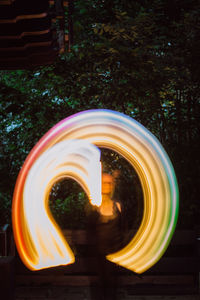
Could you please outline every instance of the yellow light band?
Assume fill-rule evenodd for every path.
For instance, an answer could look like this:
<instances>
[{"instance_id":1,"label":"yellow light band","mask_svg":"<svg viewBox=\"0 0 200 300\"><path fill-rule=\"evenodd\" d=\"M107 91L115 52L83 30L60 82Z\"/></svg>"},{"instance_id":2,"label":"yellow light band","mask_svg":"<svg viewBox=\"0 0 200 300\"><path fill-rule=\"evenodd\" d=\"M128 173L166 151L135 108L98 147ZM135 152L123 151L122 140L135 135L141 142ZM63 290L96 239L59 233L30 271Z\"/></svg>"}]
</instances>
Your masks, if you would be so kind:
<instances>
[{"instance_id":1,"label":"yellow light band","mask_svg":"<svg viewBox=\"0 0 200 300\"><path fill-rule=\"evenodd\" d=\"M23 194L24 186L31 168L36 163L40 156L54 145L63 141L78 140L84 140L99 147L105 147L113 150L117 152L130 162L135 169L140 179L143 191L144 199L144 215L139 230L128 245L124 248L116 253L106 256L109 260L138 273L142 273L158 261L166 249L169 243L173 233L177 219L178 211L178 189L175 174L171 163L166 153L161 145L155 137L146 129L136 121L120 113L107 110L91 110L76 114L60 122L51 129L38 143L30 153L18 177L13 200L13 225L17 247L23 260L25 252L30 257L30 252L28 240L31 239L25 229L27 220L20 215L20 210L24 205ZM85 190L89 189L90 183L86 183ZM42 196L46 199L46 194ZM73 176L76 177L76 171Z\"/></svg>"}]
</instances>

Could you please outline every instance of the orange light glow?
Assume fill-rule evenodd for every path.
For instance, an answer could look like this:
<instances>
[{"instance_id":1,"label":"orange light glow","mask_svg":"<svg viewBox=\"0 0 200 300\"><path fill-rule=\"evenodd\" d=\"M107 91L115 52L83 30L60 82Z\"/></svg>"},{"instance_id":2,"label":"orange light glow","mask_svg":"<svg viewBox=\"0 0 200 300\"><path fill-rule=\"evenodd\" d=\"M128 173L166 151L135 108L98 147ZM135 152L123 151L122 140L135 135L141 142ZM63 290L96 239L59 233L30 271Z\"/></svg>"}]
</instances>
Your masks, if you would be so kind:
<instances>
[{"instance_id":1,"label":"orange light glow","mask_svg":"<svg viewBox=\"0 0 200 300\"><path fill-rule=\"evenodd\" d=\"M53 219L48 207L48 198L50 190L54 183L64 177L70 177L76 180L86 192L92 204L101 205L101 178L100 153L97 147L103 147L115 151L124 157L133 167L139 176L143 191L144 201L144 211L142 221L137 233L125 247L119 251L108 255L107 259L137 273L142 273L155 264L161 257L165 251L172 237L177 220L178 212L178 187L173 167L165 151L160 143L149 131L136 121L122 114L108 110L92 110L76 114L60 122L47 132L29 154L18 177L13 198L13 212L12 216L15 241L21 258L26 265L33 270L62 264L73 263L74 256L66 241L65 241L59 228Z\"/></svg>"},{"instance_id":2,"label":"orange light glow","mask_svg":"<svg viewBox=\"0 0 200 300\"><path fill-rule=\"evenodd\" d=\"M92 203L96 205L101 203L101 188L100 183L101 179L100 154L98 148L84 140L71 140L69 141L63 141L55 145L46 151L38 158L29 171L24 185L23 198L23 205L21 208L19 223L23 231L23 235L16 240L19 252L25 264L31 269L35 270L65 264L73 263L75 259L73 254L61 231L55 222L49 209L48 203L49 193L54 183L63 178L69 177L77 181L84 189Z\"/></svg>"}]
</instances>

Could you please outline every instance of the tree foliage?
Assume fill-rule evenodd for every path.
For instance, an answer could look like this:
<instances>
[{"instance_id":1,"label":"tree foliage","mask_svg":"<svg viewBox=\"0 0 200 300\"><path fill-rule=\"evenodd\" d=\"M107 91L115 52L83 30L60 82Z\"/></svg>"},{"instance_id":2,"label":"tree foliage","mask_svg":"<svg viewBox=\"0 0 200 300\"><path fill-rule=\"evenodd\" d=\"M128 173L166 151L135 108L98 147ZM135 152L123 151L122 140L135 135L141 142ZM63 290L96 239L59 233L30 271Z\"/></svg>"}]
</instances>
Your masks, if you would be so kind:
<instances>
[{"instance_id":1,"label":"tree foliage","mask_svg":"<svg viewBox=\"0 0 200 300\"><path fill-rule=\"evenodd\" d=\"M200 161L199 157L200 131L199 64L199 48L200 6L198 1L192 0L175 0L171 1L155 0L151 1L103 0L76 0L73 17L74 29L74 44L69 52L63 53L53 65L32 70L0 71L0 127L2 139L1 148L1 199L3 209L10 206L15 181L20 168L25 158L31 149L41 136L56 123L66 117L79 111L95 108L107 108L122 112L136 119L149 129L161 142L172 160L178 180L180 192L180 226L194 226L197 222L199 211L198 196L200 192L199 187Z\"/></svg>"}]
</instances>

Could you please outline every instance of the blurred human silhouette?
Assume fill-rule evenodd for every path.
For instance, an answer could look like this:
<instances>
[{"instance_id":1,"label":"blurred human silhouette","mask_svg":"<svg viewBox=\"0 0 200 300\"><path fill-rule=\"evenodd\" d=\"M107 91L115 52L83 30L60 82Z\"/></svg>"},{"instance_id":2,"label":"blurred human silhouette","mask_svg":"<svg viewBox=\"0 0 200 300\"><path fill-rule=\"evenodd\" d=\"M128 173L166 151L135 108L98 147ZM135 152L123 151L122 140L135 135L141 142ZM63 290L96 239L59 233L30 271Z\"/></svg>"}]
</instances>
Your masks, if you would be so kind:
<instances>
[{"instance_id":1,"label":"blurred human silhouette","mask_svg":"<svg viewBox=\"0 0 200 300\"><path fill-rule=\"evenodd\" d=\"M93 245L92 252L96 259L96 272L98 276L98 288L95 293L92 293L92 300L96 299L103 300L107 299L112 300L116 299L116 290L117 278L116 274L117 266L106 259L106 255L114 252L120 249L122 245L121 243L122 239L122 208L120 203L112 199L114 191L115 185L115 177L106 173L102 173L102 202L100 207L88 205L86 211L88 219L88 225L87 229L89 242L90 244L92 240Z\"/></svg>"}]
</instances>

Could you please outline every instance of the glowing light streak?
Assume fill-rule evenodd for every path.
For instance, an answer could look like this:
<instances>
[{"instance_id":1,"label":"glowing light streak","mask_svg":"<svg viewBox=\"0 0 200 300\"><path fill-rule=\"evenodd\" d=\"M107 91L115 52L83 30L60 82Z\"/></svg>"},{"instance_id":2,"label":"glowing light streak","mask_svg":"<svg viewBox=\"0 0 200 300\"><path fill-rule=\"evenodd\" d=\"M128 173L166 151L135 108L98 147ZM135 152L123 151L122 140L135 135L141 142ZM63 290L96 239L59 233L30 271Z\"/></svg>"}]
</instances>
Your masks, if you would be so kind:
<instances>
[{"instance_id":1,"label":"glowing light streak","mask_svg":"<svg viewBox=\"0 0 200 300\"><path fill-rule=\"evenodd\" d=\"M22 228L22 235L16 242L23 261L29 268L35 270L65 264L73 263L75 259L73 253L52 216L48 206L48 199L50 191L54 183L63 178L69 177L75 179L83 188L87 194L92 204L100 205L101 201L100 183L101 181L100 152L97 147L83 140L71 140L69 141L63 141L46 150L41 155L32 166L27 174L22 197L23 205L20 212L20 218L18 221ZM26 243L27 250L22 246Z\"/></svg>"},{"instance_id":2,"label":"glowing light streak","mask_svg":"<svg viewBox=\"0 0 200 300\"><path fill-rule=\"evenodd\" d=\"M25 231L26 221L21 221L20 209L23 207L23 201L21 197L24 189L24 185L30 169L41 155L50 149L55 145L63 141L69 141L75 139L84 140L99 147L103 147L111 149L117 152L130 162L135 169L140 179L143 191L144 199L144 212L142 221L137 233L128 245L116 253L113 253L107 256L109 260L138 273L142 273L149 268L159 260L165 251L171 239L176 224L178 212L178 188L175 174L171 163L165 151L157 139L146 129L136 121L120 113L107 110L91 110L76 114L63 120L53 127L38 143L33 149L27 158L17 180L13 202L13 223L15 238L18 248L22 247L21 254L23 258L24 253L30 254L30 250L23 236ZM93 185L89 182L85 182L85 188L92 191ZM100 179L93 177L96 182ZM76 171L74 171L74 177L76 177Z\"/></svg>"}]
</instances>

